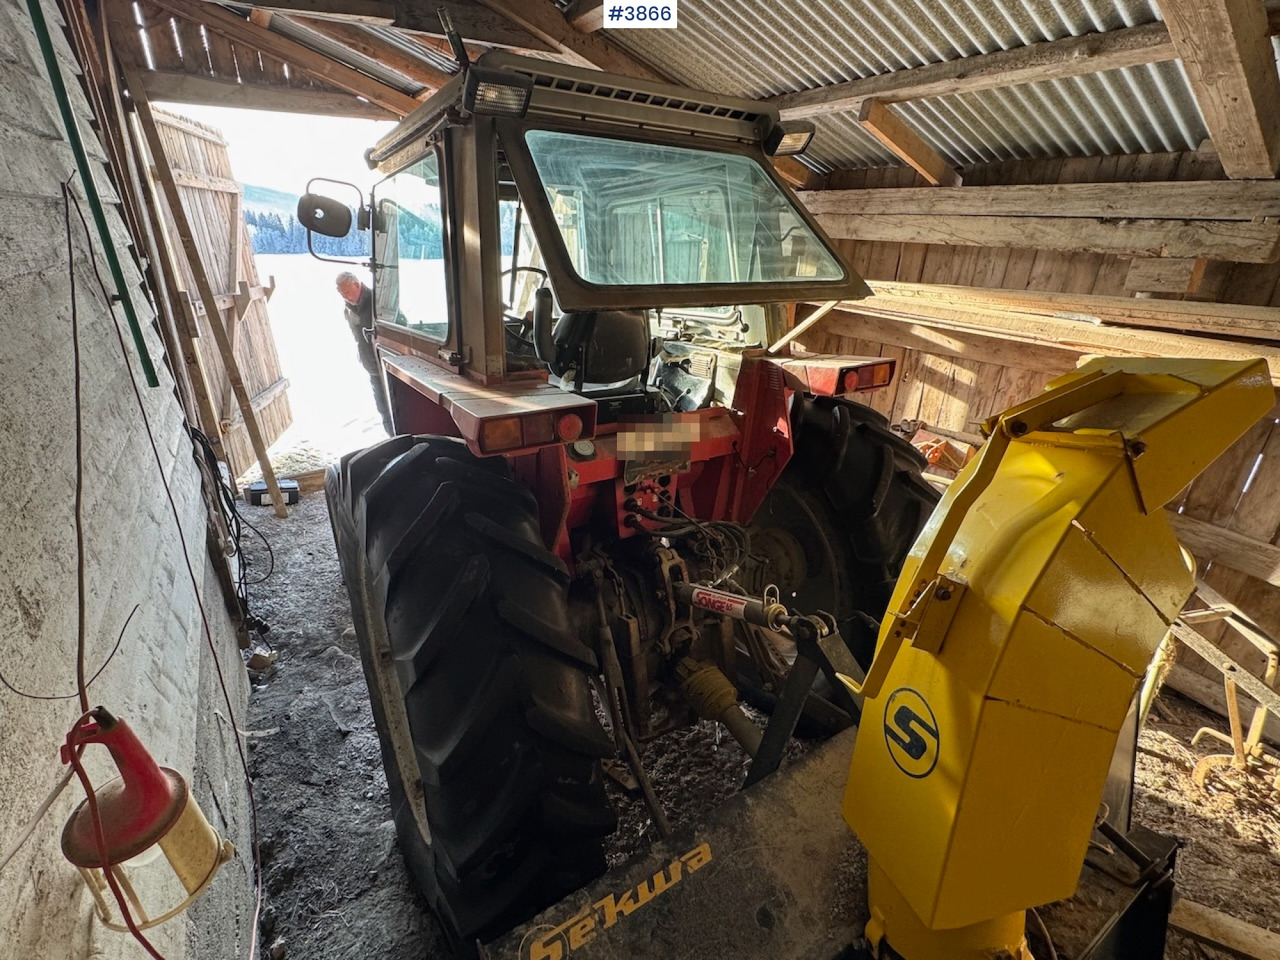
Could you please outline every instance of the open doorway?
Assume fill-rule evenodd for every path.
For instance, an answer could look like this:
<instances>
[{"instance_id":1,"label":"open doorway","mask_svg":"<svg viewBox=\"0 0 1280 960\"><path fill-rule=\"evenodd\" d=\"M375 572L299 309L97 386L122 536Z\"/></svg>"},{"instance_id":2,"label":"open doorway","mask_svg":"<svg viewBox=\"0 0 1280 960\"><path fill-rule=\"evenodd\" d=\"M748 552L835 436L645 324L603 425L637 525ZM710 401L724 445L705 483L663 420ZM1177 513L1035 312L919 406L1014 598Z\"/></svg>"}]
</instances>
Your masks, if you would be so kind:
<instances>
[{"instance_id":1,"label":"open doorway","mask_svg":"<svg viewBox=\"0 0 1280 960\"><path fill-rule=\"evenodd\" d=\"M362 158L365 150L393 126L385 121L170 103L156 105L220 131L225 141L234 176L243 186L242 214L262 284L276 284L270 303L271 324L282 373L287 380L293 423L268 448L277 476L296 476L324 466L349 451L371 445L386 435L367 374L359 361L357 344L344 317L344 303L335 285L338 275L347 270L369 285L367 233L356 233L325 253L339 262L320 261L308 253L306 235L296 220L297 201L312 177L320 176L353 183L367 194L376 177ZM261 475L256 464L241 478L247 482Z\"/></svg>"}]
</instances>

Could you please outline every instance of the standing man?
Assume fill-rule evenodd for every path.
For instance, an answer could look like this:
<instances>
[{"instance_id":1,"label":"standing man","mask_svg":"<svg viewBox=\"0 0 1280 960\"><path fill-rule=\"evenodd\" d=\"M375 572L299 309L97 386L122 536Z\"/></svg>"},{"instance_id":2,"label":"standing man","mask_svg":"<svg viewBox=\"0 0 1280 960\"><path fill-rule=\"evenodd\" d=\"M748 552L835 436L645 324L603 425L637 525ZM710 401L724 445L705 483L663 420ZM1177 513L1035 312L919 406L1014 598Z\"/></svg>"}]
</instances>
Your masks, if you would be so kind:
<instances>
[{"instance_id":1,"label":"standing man","mask_svg":"<svg viewBox=\"0 0 1280 960\"><path fill-rule=\"evenodd\" d=\"M385 392L378 358L372 342L374 320L372 291L353 273L344 270L336 279L336 286L345 303L345 317L357 345L359 360L369 376L377 408L382 418L384 428L389 436L394 435L387 397Z\"/></svg>"}]
</instances>

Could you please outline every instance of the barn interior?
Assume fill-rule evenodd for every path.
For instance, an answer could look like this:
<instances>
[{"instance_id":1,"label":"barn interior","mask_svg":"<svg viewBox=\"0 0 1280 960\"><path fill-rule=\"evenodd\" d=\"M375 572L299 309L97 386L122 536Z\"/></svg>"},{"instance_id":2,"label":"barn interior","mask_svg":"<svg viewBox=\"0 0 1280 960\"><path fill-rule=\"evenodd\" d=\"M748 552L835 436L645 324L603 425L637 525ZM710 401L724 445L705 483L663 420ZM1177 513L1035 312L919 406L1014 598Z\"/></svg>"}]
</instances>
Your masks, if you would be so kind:
<instances>
[{"instance_id":1,"label":"barn interior","mask_svg":"<svg viewBox=\"0 0 1280 960\"><path fill-rule=\"evenodd\" d=\"M867 298L789 302L779 349L893 362L888 385L855 395L927 459L923 477L944 493L989 443L984 424L1096 357L1261 362L1280 386L1280 4L1255 0L821 0L808 4L680 0L675 29L626 29L605 0L286 0L251 5L192 0L7 0L0 8L0 227L5 285L15 311L0 349L5 415L0 470L6 537L0 556L0 858L0 955L88 957L450 957L450 945L399 860L378 745L324 503L324 469L294 469L267 454L295 417L271 319L275 280L259 270L239 182L219 130L181 115L181 104L399 121L420 110L474 61L493 50L539 61L764 103L782 121L813 125L808 149L771 164L869 290ZM1137 813L1174 833L1198 817L1182 858L1166 956L1279 958L1280 797L1274 757L1280 744L1280 401L1163 507L1168 524L1196 564L1195 592L1173 630L1159 698L1138 743ZM221 844L207 888L178 890L159 864L132 863L142 901L193 902L173 919L131 935L104 876L69 864L59 832L84 799L123 768L90 740L86 720L100 703L127 721L158 762L181 773ZM645 745L640 763L676 788L666 807L673 821L693 822L740 789L748 756L707 721L673 747ZM626 864L659 837L650 805L618 775L628 836L609 865ZM235 481L261 474L260 506ZM1074 956L1034 938L1035 956Z\"/></svg>"}]
</instances>

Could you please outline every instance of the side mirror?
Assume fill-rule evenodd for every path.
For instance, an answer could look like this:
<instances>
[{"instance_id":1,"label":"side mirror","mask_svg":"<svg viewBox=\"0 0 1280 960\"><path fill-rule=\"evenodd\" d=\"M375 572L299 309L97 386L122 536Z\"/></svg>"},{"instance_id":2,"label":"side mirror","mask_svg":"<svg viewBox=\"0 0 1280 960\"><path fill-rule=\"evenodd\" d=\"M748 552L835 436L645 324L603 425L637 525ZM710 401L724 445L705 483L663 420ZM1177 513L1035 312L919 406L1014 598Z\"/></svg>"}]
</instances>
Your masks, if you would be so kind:
<instances>
[{"instance_id":1,"label":"side mirror","mask_svg":"<svg viewBox=\"0 0 1280 960\"><path fill-rule=\"evenodd\" d=\"M350 231L352 223L352 213L347 205L333 198L313 193L306 193L299 200L297 210L297 218L300 224L308 230L326 236L337 238L345 237Z\"/></svg>"},{"instance_id":2,"label":"side mirror","mask_svg":"<svg viewBox=\"0 0 1280 960\"><path fill-rule=\"evenodd\" d=\"M357 263L362 262L342 257L322 256L312 243L314 235L342 241L351 236L349 241L337 244L326 241L320 245L324 253L358 254L371 255L369 238L360 239L352 236L353 207L358 213L355 225L358 231L368 230L371 216L362 191L353 184L324 178L312 178L307 185L307 191L299 200L297 208L297 222L305 228L308 252L315 258L326 262L345 263ZM353 202L347 202L313 191L317 183L333 184L351 191ZM363 250L352 247L363 246Z\"/></svg>"}]
</instances>

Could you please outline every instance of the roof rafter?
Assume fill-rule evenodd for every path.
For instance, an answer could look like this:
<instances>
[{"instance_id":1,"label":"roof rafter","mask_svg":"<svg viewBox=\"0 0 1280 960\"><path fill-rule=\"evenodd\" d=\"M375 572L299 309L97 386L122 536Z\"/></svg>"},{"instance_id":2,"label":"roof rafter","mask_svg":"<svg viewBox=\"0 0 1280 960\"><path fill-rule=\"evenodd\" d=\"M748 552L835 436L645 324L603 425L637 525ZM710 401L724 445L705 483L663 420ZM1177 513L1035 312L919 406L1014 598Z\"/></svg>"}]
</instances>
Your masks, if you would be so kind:
<instances>
[{"instance_id":1,"label":"roof rafter","mask_svg":"<svg viewBox=\"0 0 1280 960\"><path fill-rule=\"evenodd\" d=\"M1166 24L1158 22L1099 33L1093 33L911 68L773 97L783 119L805 118L835 111L857 112L867 99L900 102L990 90L1015 85L1075 77L1104 71L1179 59ZM1266 6L1267 34L1280 34L1280 4L1272 0Z\"/></svg>"},{"instance_id":2,"label":"roof rafter","mask_svg":"<svg viewBox=\"0 0 1280 960\"><path fill-rule=\"evenodd\" d=\"M396 10L393 4L379 0L266 0L252 5L255 9L339 21L390 25L395 20Z\"/></svg>"},{"instance_id":3,"label":"roof rafter","mask_svg":"<svg viewBox=\"0 0 1280 960\"><path fill-rule=\"evenodd\" d=\"M613 73L654 81L666 81L667 77L599 33L584 33L575 28L551 0L480 0L481 4L559 51L594 67Z\"/></svg>"},{"instance_id":4,"label":"roof rafter","mask_svg":"<svg viewBox=\"0 0 1280 960\"><path fill-rule=\"evenodd\" d=\"M376 60L383 65L416 81L434 90L439 88L452 79L452 75L438 69L407 52L353 24L313 18L299 19L293 21L338 43L353 51Z\"/></svg>"},{"instance_id":5,"label":"roof rafter","mask_svg":"<svg viewBox=\"0 0 1280 960\"><path fill-rule=\"evenodd\" d=\"M186 0L146 0L152 5L175 15L204 24L209 30L283 61L347 92L363 98L399 116L405 116L420 104L413 97L338 62L301 44L230 12L215 3Z\"/></svg>"},{"instance_id":6,"label":"roof rafter","mask_svg":"<svg viewBox=\"0 0 1280 960\"><path fill-rule=\"evenodd\" d=\"M963 181L960 173L951 167L942 156L883 101L872 99L862 103L858 117L861 126L934 186L959 187Z\"/></svg>"}]
</instances>

